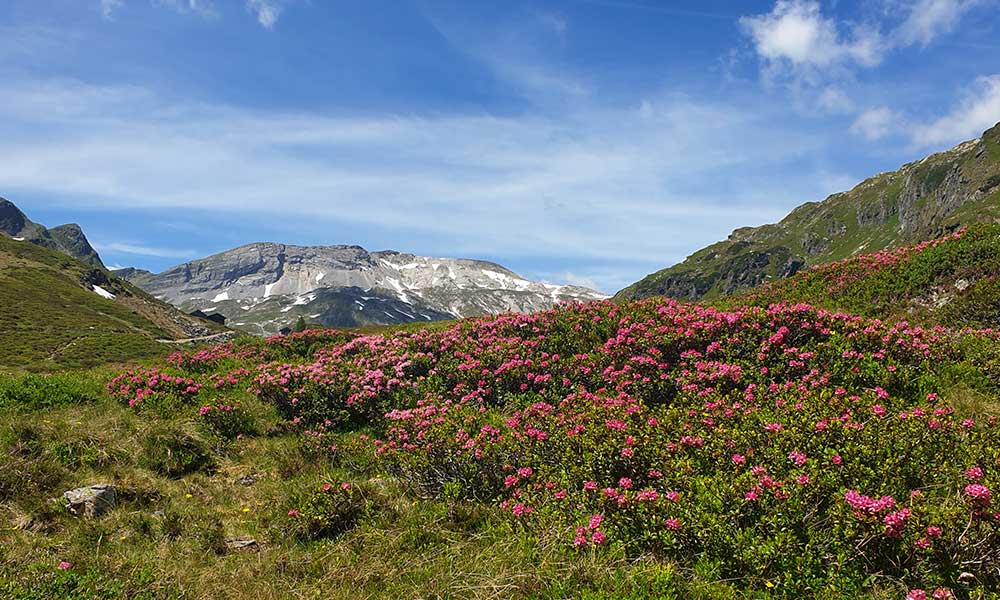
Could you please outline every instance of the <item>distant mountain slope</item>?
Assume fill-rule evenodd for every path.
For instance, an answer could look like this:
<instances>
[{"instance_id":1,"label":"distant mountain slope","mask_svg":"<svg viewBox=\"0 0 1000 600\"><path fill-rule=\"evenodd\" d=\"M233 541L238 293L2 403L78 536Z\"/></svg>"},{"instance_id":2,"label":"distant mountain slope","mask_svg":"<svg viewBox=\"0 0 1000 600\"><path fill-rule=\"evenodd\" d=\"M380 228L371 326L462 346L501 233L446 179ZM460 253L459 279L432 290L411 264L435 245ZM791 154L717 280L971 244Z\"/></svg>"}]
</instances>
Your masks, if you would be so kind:
<instances>
[{"instance_id":1,"label":"distant mountain slope","mask_svg":"<svg viewBox=\"0 0 1000 600\"><path fill-rule=\"evenodd\" d=\"M757 288L716 300L714 304L726 307L748 305L767 306L777 303L803 303L862 316L884 319L901 318L926 325L938 324L956 328L1000 329L1000 225L977 224L932 240L861 255L803 270L790 278L769 282Z\"/></svg>"},{"instance_id":2,"label":"distant mountain slope","mask_svg":"<svg viewBox=\"0 0 1000 600\"><path fill-rule=\"evenodd\" d=\"M660 295L681 299L714 298L758 285L766 281L790 276L805 267L831 262L862 253L932 238L966 224L1000 220L1000 127L999 123L978 139L965 142L952 149L903 166L898 170L871 177L849 191L832 195L824 201L807 203L795 209L779 223L753 228L736 229L727 239L696 252L679 264L652 274L618 293L618 299L634 299Z\"/></svg>"},{"instance_id":3,"label":"distant mountain slope","mask_svg":"<svg viewBox=\"0 0 1000 600\"><path fill-rule=\"evenodd\" d=\"M102 269L80 261L52 249L0 235L0 369L8 368L49 371L65 368L78 368L161 355L173 349L157 339L173 340L206 335L224 330L213 324L189 317Z\"/></svg>"},{"instance_id":4,"label":"distant mountain slope","mask_svg":"<svg viewBox=\"0 0 1000 600\"><path fill-rule=\"evenodd\" d=\"M331 326L383 325L510 312L530 312L549 308L561 301L605 299L606 295L586 288L529 281L500 265L478 260L424 257L389 251L371 253L358 246L307 247L258 242L178 266L156 275L135 269L117 272L148 292L187 311L218 312L226 316L230 325L256 333L271 334L294 322L300 316L310 322Z\"/></svg>"},{"instance_id":5,"label":"distant mountain slope","mask_svg":"<svg viewBox=\"0 0 1000 600\"><path fill-rule=\"evenodd\" d=\"M97 252L90 244L79 225L73 224L66 224L50 229L29 220L26 215L11 202L0 197L0 234L26 241L64 253L94 266L104 267L102 262Z\"/></svg>"}]
</instances>

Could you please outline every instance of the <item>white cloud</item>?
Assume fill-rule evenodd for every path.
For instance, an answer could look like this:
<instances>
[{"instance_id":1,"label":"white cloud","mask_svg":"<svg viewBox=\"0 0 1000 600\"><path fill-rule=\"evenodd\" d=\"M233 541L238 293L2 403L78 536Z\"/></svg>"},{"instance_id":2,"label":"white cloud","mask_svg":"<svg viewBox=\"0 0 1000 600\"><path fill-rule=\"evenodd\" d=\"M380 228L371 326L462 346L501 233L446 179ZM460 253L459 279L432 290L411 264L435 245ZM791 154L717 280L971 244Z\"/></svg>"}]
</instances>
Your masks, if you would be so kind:
<instances>
[{"instance_id":1,"label":"white cloud","mask_svg":"<svg viewBox=\"0 0 1000 600\"><path fill-rule=\"evenodd\" d=\"M259 23L267 29L273 29L285 7L283 0L246 0L247 9L255 15Z\"/></svg>"},{"instance_id":2,"label":"white cloud","mask_svg":"<svg viewBox=\"0 0 1000 600\"><path fill-rule=\"evenodd\" d=\"M981 0L917 0L912 6L907 17L894 33L896 40L902 45L920 44L927 45L936 37L953 31L964 14L977 5L982 3Z\"/></svg>"},{"instance_id":3,"label":"white cloud","mask_svg":"<svg viewBox=\"0 0 1000 600\"><path fill-rule=\"evenodd\" d=\"M169 209L172 214L197 215L203 211L240 218L265 218L341 232L330 243L355 241L349 232L365 227L393 233L384 246L404 236L421 242L405 249L429 255L531 257L589 262L615 260L636 266L623 276L632 279L684 257L692 249L724 237L737 226L776 220L794 205L832 193L815 170L801 167L801 157L819 155L826 143L823 136L788 121L780 106L762 110L740 100L704 102L677 95L652 97L640 105L578 107L545 115L520 116L464 115L388 115L348 117L317 113L271 113L170 99L170 95L128 87L104 87L69 81L28 82L11 80L0 97L0 122L5 122L5 135L0 138L0 181L9 194L29 194L59 199L78 208ZM608 289L624 275L600 278L585 274Z\"/></svg>"},{"instance_id":4,"label":"white cloud","mask_svg":"<svg viewBox=\"0 0 1000 600\"><path fill-rule=\"evenodd\" d=\"M913 129L913 141L915 145L922 147L947 143L953 143L978 136L985 130L995 125L1000 119L1000 74L977 78L973 87L950 113L930 123L918 126Z\"/></svg>"},{"instance_id":5,"label":"white cloud","mask_svg":"<svg viewBox=\"0 0 1000 600\"><path fill-rule=\"evenodd\" d=\"M740 18L740 23L746 33L752 38L756 53L770 66L788 66L794 69L808 69L823 68L841 64L876 65L881 61L884 45L878 32L869 28L854 27L851 37L843 36L836 21L823 15L819 3L809 0L778 0L771 12L767 14Z\"/></svg>"},{"instance_id":6,"label":"white cloud","mask_svg":"<svg viewBox=\"0 0 1000 600\"><path fill-rule=\"evenodd\" d=\"M102 253L107 252L161 258L192 258L197 256L196 252L192 250L184 250L168 248L152 247L143 245L119 242L103 243L95 242L93 247Z\"/></svg>"},{"instance_id":7,"label":"white cloud","mask_svg":"<svg viewBox=\"0 0 1000 600\"><path fill-rule=\"evenodd\" d=\"M850 128L851 133L862 136L870 141L875 141L886 137L895 132L900 123L900 116L893 110L887 107L879 107L865 110L859 114Z\"/></svg>"},{"instance_id":8,"label":"white cloud","mask_svg":"<svg viewBox=\"0 0 1000 600\"><path fill-rule=\"evenodd\" d=\"M853 100L839 87L833 86L829 86L822 91L817 100L818 106L827 112L832 113L839 114L852 113L855 109L855 105Z\"/></svg>"},{"instance_id":9,"label":"white cloud","mask_svg":"<svg viewBox=\"0 0 1000 600\"><path fill-rule=\"evenodd\" d=\"M124 0L100 0L100 9L102 16L106 19L111 19L115 10L124 6Z\"/></svg>"},{"instance_id":10,"label":"white cloud","mask_svg":"<svg viewBox=\"0 0 1000 600\"><path fill-rule=\"evenodd\" d=\"M217 17L218 13L211 0L152 0L153 4L157 6L161 6L169 8L181 14L195 14L205 17Z\"/></svg>"}]
</instances>

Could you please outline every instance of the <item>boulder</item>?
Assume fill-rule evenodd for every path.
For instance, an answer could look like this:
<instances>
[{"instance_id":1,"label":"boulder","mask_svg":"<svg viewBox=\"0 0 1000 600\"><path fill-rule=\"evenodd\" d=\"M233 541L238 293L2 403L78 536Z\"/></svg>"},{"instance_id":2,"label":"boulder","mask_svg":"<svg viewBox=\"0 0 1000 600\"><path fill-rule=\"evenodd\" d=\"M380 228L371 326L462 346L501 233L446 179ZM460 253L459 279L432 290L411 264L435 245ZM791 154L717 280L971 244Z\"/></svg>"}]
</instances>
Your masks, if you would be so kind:
<instances>
[{"instance_id":1,"label":"boulder","mask_svg":"<svg viewBox=\"0 0 1000 600\"><path fill-rule=\"evenodd\" d=\"M91 486L83 487L67 491L63 495L68 510L74 514L88 518L98 518L113 508L117 499L116 489L111 484L98 484Z\"/></svg>"}]
</instances>

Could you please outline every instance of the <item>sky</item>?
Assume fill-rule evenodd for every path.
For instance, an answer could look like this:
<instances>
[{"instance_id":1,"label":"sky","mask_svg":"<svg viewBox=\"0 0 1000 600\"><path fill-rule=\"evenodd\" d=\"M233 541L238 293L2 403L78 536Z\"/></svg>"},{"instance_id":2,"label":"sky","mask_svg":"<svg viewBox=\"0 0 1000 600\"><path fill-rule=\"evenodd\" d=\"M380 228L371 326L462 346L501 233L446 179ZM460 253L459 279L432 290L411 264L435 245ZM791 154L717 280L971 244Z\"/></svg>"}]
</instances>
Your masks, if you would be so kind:
<instances>
[{"instance_id":1,"label":"sky","mask_svg":"<svg viewBox=\"0 0 1000 600\"><path fill-rule=\"evenodd\" d=\"M590 286L611 293L724 237L738 227L777 221L794 207L850 188L867 177L975 137L1000 120L1000 0L735 1L594 0L2 0L0 21L0 193L43 225L79 222L108 265L157 270L259 240L308 245L353 244L425 255L490 259L533 279Z\"/></svg>"}]
</instances>

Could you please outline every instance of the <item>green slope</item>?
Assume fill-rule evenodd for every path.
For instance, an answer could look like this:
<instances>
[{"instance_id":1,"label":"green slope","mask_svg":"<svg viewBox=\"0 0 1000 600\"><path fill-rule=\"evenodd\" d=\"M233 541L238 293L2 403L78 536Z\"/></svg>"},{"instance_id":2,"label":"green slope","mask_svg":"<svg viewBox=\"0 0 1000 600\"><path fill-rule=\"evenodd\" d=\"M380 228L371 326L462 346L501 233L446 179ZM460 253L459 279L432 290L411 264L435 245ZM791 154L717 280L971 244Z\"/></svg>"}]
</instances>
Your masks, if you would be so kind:
<instances>
[{"instance_id":1,"label":"green slope","mask_svg":"<svg viewBox=\"0 0 1000 600\"><path fill-rule=\"evenodd\" d=\"M714 304L724 307L803 303L862 316L888 319L901 317L917 323L955 328L1000 329L1000 225L977 224L933 240L858 256L804 270L792 277L767 283L757 288L716 300Z\"/></svg>"},{"instance_id":2,"label":"green slope","mask_svg":"<svg viewBox=\"0 0 1000 600\"><path fill-rule=\"evenodd\" d=\"M161 355L173 349L156 339L180 339L219 331L210 324L189 317L103 270L50 249L0 236L0 369L54 370L85 367ZM114 300L106 299L94 291L95 284L117 296Z\"/></svg>"},{"instance_id":3,"label":"green slope","mask_svg":"<svg viewBox=\"0 0 1000 600\"><path fill-rule=\"evenodd\" d=\"M862 253L932 238L967 224L1000 221L1000 127L999 123L980 138L904 166L898 170L871 177L847 192L835 194L823 201L803 204L794 210L779 223L736 230L725 240L698 251L679 264L652 274L619 292L617 299L635 299L661 295L682 299L716 298L772 280L790 276L805 267L832 262Z\"/></svg>"}]
</instances>

